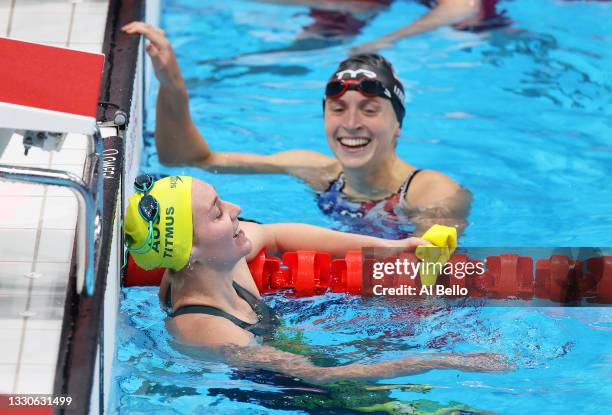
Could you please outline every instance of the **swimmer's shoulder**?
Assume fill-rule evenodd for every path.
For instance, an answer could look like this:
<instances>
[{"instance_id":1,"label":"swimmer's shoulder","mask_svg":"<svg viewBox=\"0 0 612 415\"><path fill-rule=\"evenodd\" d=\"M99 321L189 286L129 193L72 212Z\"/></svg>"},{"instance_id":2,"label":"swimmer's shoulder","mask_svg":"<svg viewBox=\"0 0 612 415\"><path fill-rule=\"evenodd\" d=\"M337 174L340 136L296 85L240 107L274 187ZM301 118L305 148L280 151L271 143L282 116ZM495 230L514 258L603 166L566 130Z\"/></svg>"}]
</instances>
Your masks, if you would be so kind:
<instances>
[{"instance_id":1,"label":"swimmer's shoulder","mask_svg":"<svg viewBox=\"0 0 612 415\"><path fill-rule=\"evenodd\" d=\"M316 170L313 180L307 182L315 189L319 191L323 191L327 190L332 182L337 179L342 171L342 167L337 159L329 157L329 162L323 166Z\"/></svg>"},{"instance_id":2,"label":"swimmer's shoulder","mask_svg":"<svg viewBox=\"0 0 612 415\"><path fill-rule=\"evenodd\" d=\"M447 175L438 171L432 170L421 170L414 177L405 195L404 202L405 206L410 209L426 208L438 205L438 204L456 196L462 192L462 186Z\"/></svg>"}]
</instances>

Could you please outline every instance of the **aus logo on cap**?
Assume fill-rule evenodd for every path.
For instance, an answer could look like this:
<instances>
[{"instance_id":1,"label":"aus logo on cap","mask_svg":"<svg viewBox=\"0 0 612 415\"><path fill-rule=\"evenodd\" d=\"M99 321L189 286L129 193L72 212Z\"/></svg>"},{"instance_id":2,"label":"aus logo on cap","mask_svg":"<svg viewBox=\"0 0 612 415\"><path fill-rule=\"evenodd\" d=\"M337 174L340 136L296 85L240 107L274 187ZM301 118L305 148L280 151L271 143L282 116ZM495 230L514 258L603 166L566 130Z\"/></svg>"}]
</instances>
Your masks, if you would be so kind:
<instances>
[{"instance_id":1,"label":"aus logo on cap","mask_svg":"<svg viewBox=\"0 0 612 415\"><path fill-rule=\"evenodd\" d=\"M375 72L365 69L359 69L355 70L347 69L336 73L336 77L339 79L343 79L345 75L349 75L350 78L357 78L359 74L363 74L365 76L369 78L375 78L377 77Z\"/></svg>"}]
</instances>

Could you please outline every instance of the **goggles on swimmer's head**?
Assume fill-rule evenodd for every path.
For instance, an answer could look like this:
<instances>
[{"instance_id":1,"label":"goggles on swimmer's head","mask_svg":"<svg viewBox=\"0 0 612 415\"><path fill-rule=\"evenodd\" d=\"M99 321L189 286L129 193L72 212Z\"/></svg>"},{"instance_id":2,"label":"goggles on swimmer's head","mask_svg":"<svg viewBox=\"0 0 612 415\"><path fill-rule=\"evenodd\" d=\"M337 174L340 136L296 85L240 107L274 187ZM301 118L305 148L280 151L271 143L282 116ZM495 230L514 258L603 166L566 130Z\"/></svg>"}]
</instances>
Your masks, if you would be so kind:
<instances>
[{"instance_id":1,"label":"goggles on swimmer's head","mask_svg":"<svg viewBox=\"0 0 612 415\"><path fill-rule=\"evenodd\" d=\"M153 177L148 174L144 173L139 175L135 178L133 186L135 191L141 193L146 194L153 188L154 182Z\"/></svg>"},{"instance_id":2,"label":"goggles on swimmer's head","mask_svg":"<svg viewBox=\"0 0 612 415\"><path fill-rule=\"evenodd\" d=\"M325 90L323 101L323 109L327 99L338 99L349 90L354 90L359 92L366 97L381 97L390 100L397 119L401 127L405 113L404 102L404 92L400 82L393 74L378 73L374 70L362 69L353 70L349 69L343 71L337 72L327 84ZM353 79L342 79L348 75Z\"/></svg>"},{"instance_id":3,"label":"goggles on swimmer's head","mask_svg":"<svg viewBox=\"0 0 612 415\"><path fill-rule=\"evenodd\" d=\"M134 248L127 247L127 251L141 254L145 254L151 251L153 245L154 237L153 225L159 216L160 206L158 201L152 196L147 193L153 188L154 180L149 174L142 174L137 176L134 182L134 188L136 192L143 193L144 195L140 200L138 204L138 211L140 215L148 224L148 235L144 242L140 247Z\"/></svg>"},{"instance_id":4,"label":"goggles on swimmer's head","mask_svg":"<svg viewBox=\"0 0 612 415\"><path fill-rule=\"evenodd\" d=\"M391 92L380 81L375 79L364 78L359 80L348 80L336 79L331 81L326 85L325 92L325 99L336 99L342 96L349 90L354 90L359 92L366 97L372 97L379 96L391 100L392 98Z\"/></svg>"}]
</instances>

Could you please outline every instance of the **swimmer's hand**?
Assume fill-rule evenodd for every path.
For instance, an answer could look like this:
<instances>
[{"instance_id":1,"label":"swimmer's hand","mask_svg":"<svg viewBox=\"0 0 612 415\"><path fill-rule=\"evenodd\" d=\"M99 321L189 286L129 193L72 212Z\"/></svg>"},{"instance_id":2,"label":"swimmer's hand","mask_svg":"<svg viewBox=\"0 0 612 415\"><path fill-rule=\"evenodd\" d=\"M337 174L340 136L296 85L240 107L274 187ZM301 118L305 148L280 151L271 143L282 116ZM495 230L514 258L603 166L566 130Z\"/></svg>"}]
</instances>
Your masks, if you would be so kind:
<instances>
[{"instance_id":1,"label":"swimmer's hand","mask_svg":"<svg viewBox=\"0 0 612 415\"><path fill-rule=\"evenodd\" d=\"M178 89L184 89L184 82L173 50L171 44L165 36L164 31L160 29L143 22L136 21L128 24L122 27L123 31L128 34L141 34L150 42L145 47L151 59L156 76L162 86Z\"/></svg>"}]
</instances>

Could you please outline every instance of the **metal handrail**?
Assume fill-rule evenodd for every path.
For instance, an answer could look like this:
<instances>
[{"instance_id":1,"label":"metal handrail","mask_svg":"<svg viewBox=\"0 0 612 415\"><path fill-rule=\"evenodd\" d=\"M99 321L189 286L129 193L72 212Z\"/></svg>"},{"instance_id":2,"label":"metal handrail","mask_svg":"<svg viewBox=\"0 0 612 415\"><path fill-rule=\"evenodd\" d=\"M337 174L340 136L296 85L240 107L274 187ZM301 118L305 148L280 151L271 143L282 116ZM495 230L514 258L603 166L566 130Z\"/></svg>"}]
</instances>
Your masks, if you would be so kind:
<instances>
[{"instance_id":1,"label":"metal handrail","mask_svg":"<svg viewBox=\"0 0 612 415\"><path fill-rule=\"evenodd\" d=\"M0 179L66 187L74 192L78 204L77 237L77 288L80 292L85 285L86 295L92 295L94 291L96 266L98 262L100 248L103 189L103 179L101 158L103 153L103 142L98 128L90 138L90 147L96 150L88 156L92 159L85 165L84 180L70 172L50 169L0 164Z\"/></svg>"}]
</instances>

